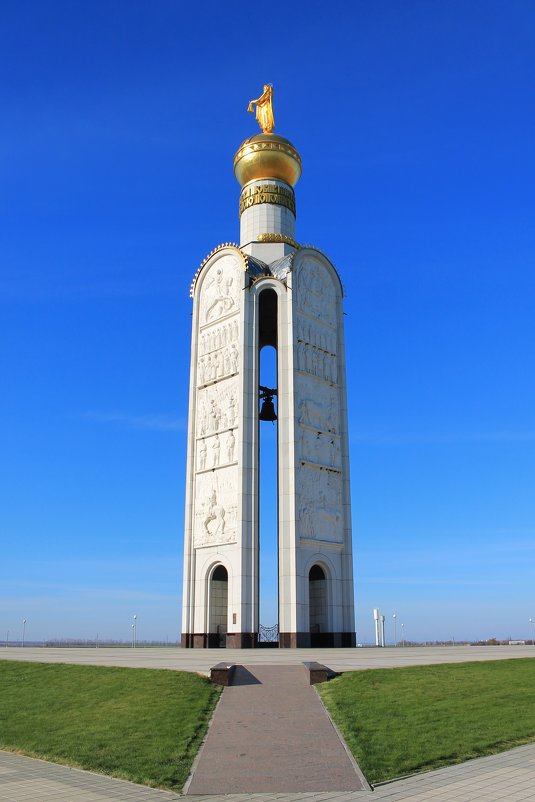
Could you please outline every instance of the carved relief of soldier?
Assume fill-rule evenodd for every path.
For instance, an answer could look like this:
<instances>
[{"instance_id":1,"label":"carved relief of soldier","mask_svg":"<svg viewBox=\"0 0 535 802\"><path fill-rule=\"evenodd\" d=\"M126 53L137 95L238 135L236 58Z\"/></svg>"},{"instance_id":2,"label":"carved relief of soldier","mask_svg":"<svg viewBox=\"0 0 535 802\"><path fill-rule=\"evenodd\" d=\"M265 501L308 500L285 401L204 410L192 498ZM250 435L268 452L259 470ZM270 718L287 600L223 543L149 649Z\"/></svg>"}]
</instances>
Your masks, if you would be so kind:
<instances>
[{"instance_id":1,"label":"carved relief of soldier","mask_svg":"<svg viewBox=\"0 0 535 802\"><path fill-rule=\"evenodd\" d=\"M233 259L225 264L223 259L212 269L207 277L202 291L201 310L201 320L206 323L214 321L235 309L237 286L235 278L236 270L236 261Z\"/></svg>"},{"instance_id":2,"label":"carved relief of soldier","mask_svg":"<svg viewBox=\"0 0 535 802\"><path fill-rule=\"evenodd\" d=\"M232 429L227 433L226 446L226 456L229 463L234 461L235 441L235 437Z\"/></svg>"},{"instance_id":3,"label":"carved relief of soldier","mask_svg":"<svg viewBox=\"0 0 535 802\"><path fill-rule=\"evenodd\" d=\"M203 438L199 447L198 458L198 470L203 470L206 468L207 456L207 446L204 438Z\"/></svg>"},{"instance_id":4,"label":"carved relief of soldier","mask_svg":"<svg viewBox=\"0 0 535 802\"><path fill-rule=\"evenodd\" d=\"M221 446L220 443L219 436L217 433L213 439L212 446L212 467L218 467L220 463L220 450Z\"/></svg>"},{"instance_id":5,"label":"carved relief of soldier","mask_svg":"<svg viewBox=\"0 0 535 802\"><path fill-rule=\"evenodd\" d=\"M206 514L203 521L203 528L206 535L217 535L219 532L224 533L225 527L225 508L217 503L217 494L214 488L206 502Z\"/></svg>"},{"instance_id":6,"label":"carved relief of soldier","mask_svg":"<svg viewBox=\"0 0 535 802\"><path fill-rule=\"evenodd\" d=\"M235 540L236 534L237 506L232 500L232 486L235 481L235 472L230 469L225 469L232 472L226 475L218 472L219 479L214 481L211 473L202 474L197 480L195 508L196 506L195 519L195 546L232 542Z\"/></svg>"}]
</instances>

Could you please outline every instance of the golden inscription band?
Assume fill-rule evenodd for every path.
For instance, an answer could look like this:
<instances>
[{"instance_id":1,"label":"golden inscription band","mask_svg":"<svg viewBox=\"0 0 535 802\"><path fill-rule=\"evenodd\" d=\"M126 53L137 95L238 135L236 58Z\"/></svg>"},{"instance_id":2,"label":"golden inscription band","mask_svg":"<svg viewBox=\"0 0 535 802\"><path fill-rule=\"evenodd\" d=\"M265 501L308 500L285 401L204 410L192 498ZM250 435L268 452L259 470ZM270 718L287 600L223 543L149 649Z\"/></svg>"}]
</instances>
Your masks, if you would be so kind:
<instances>
[{"instance_id":1,"label":"golden inscription band","mask_svg":"<svg viewBox=\"0 0 535 802\"><path fill-rule=\"evenodd\" d=\"M295 203L295 195L292 189L280 186L276 184L260 184L247 187L242 191L240 199L240 205L239 209L240 215L247 209L254 205L267 203L280 205L289 209L295 217L296 212Z\"/></svg>"},{"instance_id":2,"label":"golden inscription band","mask_svg":"<svg viewBox=\"0 0 535 802\"><path fill-rule=\"evenodd\" d=\"M298 249L299 245L295 239L287 235L274 233L261 233L257 235L256 240L259 242L282 243L290 245Z\"/></svg>"}]
</instances>

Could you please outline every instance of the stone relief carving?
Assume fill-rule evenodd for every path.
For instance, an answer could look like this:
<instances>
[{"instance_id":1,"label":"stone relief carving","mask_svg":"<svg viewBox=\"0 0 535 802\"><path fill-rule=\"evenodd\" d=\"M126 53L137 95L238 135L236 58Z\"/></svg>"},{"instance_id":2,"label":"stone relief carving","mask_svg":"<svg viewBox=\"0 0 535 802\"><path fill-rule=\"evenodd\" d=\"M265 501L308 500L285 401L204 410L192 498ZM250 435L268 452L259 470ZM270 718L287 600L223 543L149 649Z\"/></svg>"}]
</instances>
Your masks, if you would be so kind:
<instances>
[{"instance_id":1,"label":"stone relief carving","mask_svg":"<svg viewBox=\"0 0 535 802\"><path fill-rule=\"evenodd\" d=\"M322 325L318 325L317 323L299 315L297 318L297 339L309 345L322 350L334 356L337 352L337 340L336 333Z\"/></svg>"},{"instance_id":2,"label":"stone relief carving","mask_svg":"<svg viewBox=\"0 0 535 802\"><path fill-rule=\"evenodd\" d=\"M331 384L336 384L338 379L337 362L337 358L333 355L313 346L308 345L301 341L297 342L297 366L299 370L315 376Z\"/></svg>"},{"instance_id":3,"label":"stone relief carving","mask_svg":"<svg viewBox=\"0 0 535 802\"><path fill-rule=\"evenodd\" d=\"M229 463L234 461L235 443L235 437L232 429L227 433L226 444L226 456Z\"/></svg>"},{"instance_id":4,"label":"stone relief carving","mask_svg":"<svg viewBox=\"0 0 535 802\"><path fill-rule=\"evenodd\" d=\"M238 372L238 367L239 355L236 343L232 343L219 350L207 355L199 358L197 373L197 386L203 386L216 381Z\"/></svg>"},{"instance_id":5,"label":"stone relief carving","mask_svg":"<svg viewBox=\"0 0 535 802\"><path fill-rule=\"evenodd\" d=\"M202 356L218 350L227 345L237 341L239 336L239 323L237 318L217 326L210 327L201 332L199 339L198 352Z\"/></svg>"},{"instance_id":6,"label":"stone relief carving","mask_svg":"<svg viewBox=\"0 0 535 802\"><path fill-rule=\"evenodd\" d=\"M326 434L319 432L315 433L307 430L301 429L299 437L299 456L301 460L319 465L334 470L341 470L341 456L340 439L338 435L330 433Z\"/></svg>"},{"instance_id":7,"label":"stone relief carving","mask_svg":"<svg viewBox=\"0 0 535 802\"><path fill-rule=\"evenodd\" d=\"M220 434L216 433L210 436L206 435L198 442L197 453L197 471L200 472L212 470L228 464L234 462L235 458L235 446L236 440L234 431L231 429Z\"/></svg>"},{"instance_id":8,"label":"stone relief carving","mask_svg":"<svg viewBox=\"0 0 535 802\"><path fill-rule=\"evenodd\" d=\"M340 434L338 391L336 387L321 384L303 376L299 376L297 383L297 396L300 400L297 407L298 421L300 426L327 433Z\"/></svg>"},{"instance_id":9,"label":"stone relief carving","mask_svg":"<svg viewBox=\"0 0 535 802\"><path fill-rule=\"evenodd\" d=\"M336 326L336 300L334 287L330 276L325 267L311 259L306 259L300 265L298 271L298 277L297 300L299 308L312 317L320 320L332 326Z\"/></svg>"},{"instance_id":10,"label":"stone relief carving","mask_svg":"<svg viewBox=\"0 0 535 802\"><path fill-rule=\"evenodd\" d=\"M205 470L206 466L207 458L207 447L205 439L203 438L199 446L198 453L197 465L197 469L201 471Z\"/></svg>"},{"instance_id":11,"label":"stone relief carving","mask_svg":"<svg viewBox=\"0 0 535 802\"><path fill-rule=\"evenodd\" d=\"M203 437L235 427L238 413L238 386L236 380L227 380L219 384L202 388L197 393L197 437Z\"/></svg>"},{"instance_id":12,"label":"stone relief carving","mask_svg":"<svg viewBox=\"0 0 535 802\"><path fill-rule=\"evenodd\" d=\"M342 543L344 523L343 515L341 474L325 472L306 466L299 472L298 519L299 533L301 537Z\"/></svg>"},{"instance_id":13,"label":"stone relief carving","mask_svg":"<svg viewBox=\"0 0 535 802\"><path fill-rule=\"evenodd\" d=\"M235 490L237 477L235 466L219 469L217 474L207 473L202 474L196 478L195 498L195 511L194 538L195 546L214 545L235 542L236 536L237 507Z\"/></svg>"},{"instance_id":14,"label":"stone relief carving","mask_svg":"<svg viewBox=\"0 0 535 802\"><path fill-rule=\"evenodd\" d=\"M237 310L240 290L240 263L234 255L225 255L219 259L210 267L202 285L200 299L200 317L201 325L213 322L226 315Z\"/></svg>"}]
</instances>

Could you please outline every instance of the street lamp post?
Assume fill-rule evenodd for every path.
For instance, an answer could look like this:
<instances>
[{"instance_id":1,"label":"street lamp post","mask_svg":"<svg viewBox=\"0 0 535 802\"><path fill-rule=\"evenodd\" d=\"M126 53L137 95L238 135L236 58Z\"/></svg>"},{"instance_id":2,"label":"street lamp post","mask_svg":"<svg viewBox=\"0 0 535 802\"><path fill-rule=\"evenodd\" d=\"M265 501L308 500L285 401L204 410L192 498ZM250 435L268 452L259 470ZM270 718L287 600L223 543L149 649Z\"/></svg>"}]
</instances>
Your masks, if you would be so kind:
<instances>
[{"instance_id":1,"label":"street lamp post","mask_svg":"<svg viewBox=\"0 0 535 802\"><path fill-rule=\"evenodd\" d=\"M25 633L26 619L23 619L22 624L23 624L22 639L22 648L24 648L25 642Z\"/></svg>"},{"instance_id":2,"label":"street lamp post","mask_svg":"<svg viewBox=\"0 0 535 802\"><path fill-rule=\"evenodd\" d=\"M531 617L530 616L529 620L531 631L531 637L532 645L534 645L534 635L533 618Z\"/></svg>"},{"instance_id":3,"label":"street lamp post","mask_svg":"<svg viewBox=\"0 0 535 802\"><path fill-rule=\"evenodd\" d=\"M397 617L396 613L393 614L394 630L394 645L397 646Z\"/></svg>"},{"instance_id":4,"label":"street lamp post","mask_svg":"<svg viewBox=\"0 0 535 802\"><path fill-rule=\"evenodd\" d=\"M132 632L132 648L134 648L134 626L133 622L131 626Z\"/></svg>"},{"instance_id":5,"label":"street lamp post","mask_svg":"<svg viewBox=\"0 0 535 802\"><path fill-rule=\"evenodd\" d=\"M401 630L402 646L403 647L405 646L404 633L404 625L402 622L401 626Z\"/></svg>"},{"instance_id":6,"label":"street lamp post","mask_svg":"<svg viewBox=\"0 0 535 802\"><path fill-rule=\"evenodd\" d=\"M9 630L7 631L6 642L6 648L8 648L9 642Z\"/></svg>"},{"instance_id":7,"label":"street lamp post","mask_svg":"<svg viewBox=\"0 0 535 802\"><path fill-rule=\"evenodd\" d=\"M134 615L133 618L134 623L133 624L134 630L133 635L134 633L134 649L137 645L137 615Z\"/></svg>"}]
</instances>

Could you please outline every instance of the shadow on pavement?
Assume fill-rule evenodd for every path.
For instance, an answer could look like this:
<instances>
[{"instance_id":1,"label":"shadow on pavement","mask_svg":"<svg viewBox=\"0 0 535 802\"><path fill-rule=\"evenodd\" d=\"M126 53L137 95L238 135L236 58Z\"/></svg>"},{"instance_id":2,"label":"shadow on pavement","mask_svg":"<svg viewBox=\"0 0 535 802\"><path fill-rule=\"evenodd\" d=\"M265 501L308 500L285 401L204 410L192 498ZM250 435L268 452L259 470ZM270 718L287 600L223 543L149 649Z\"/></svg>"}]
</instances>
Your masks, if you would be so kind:
<instances>
[{"instance_id":1,"label":"shadow on pavement","mask_svg":"<svg viewBox=\"0 0 535 802\"><path fill-rule=\"evenodd\" d=\"M234 686L240 686L262 684L249 670L242 666L236 666L231 685Z\"/></svg>"}]
</instances>

